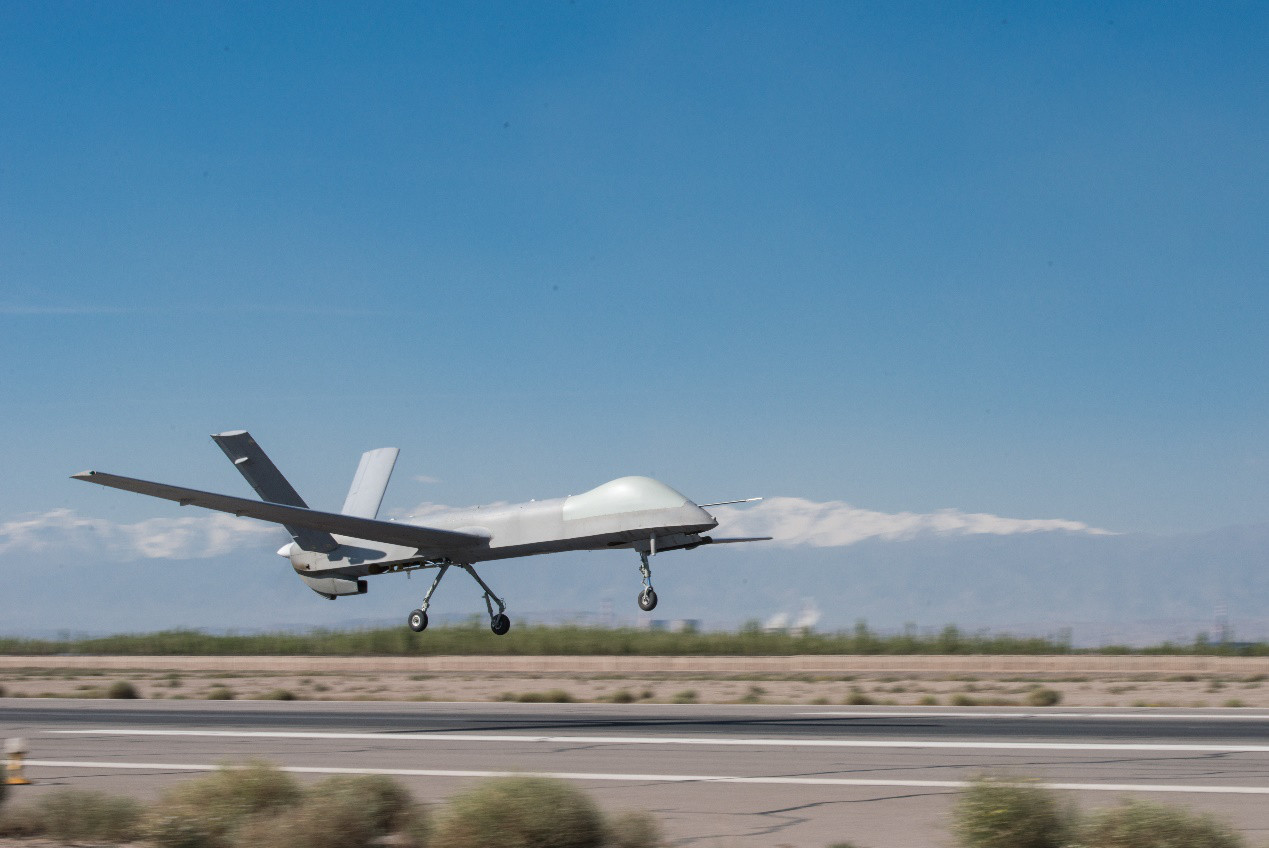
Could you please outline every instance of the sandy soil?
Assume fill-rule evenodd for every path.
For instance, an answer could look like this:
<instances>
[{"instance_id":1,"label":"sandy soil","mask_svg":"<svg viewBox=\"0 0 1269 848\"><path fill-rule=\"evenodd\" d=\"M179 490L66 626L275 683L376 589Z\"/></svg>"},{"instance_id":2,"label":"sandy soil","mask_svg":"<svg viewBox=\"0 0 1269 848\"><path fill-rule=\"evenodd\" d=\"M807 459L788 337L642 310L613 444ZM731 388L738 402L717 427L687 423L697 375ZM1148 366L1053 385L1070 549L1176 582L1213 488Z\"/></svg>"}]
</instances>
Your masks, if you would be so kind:
<instances>
[{"instance_id":1,"label":"sandy soil","mask_svg":"<svg viewBox=\"0 0 1269 848\"><path fill-rule=\"evenodd\" d=\"M739 674L657 673L615 674L589 673L432 672L380 671L297 672L130 669L0 668L0 687L8 697L107 698L111 685L127 680L141 699L204 699L208 698L407 701L546 701L684 703L868 704L968 706L973 705L1043 706L1037 688L1057 691L1062 706L1269 707L1269 674L1110 674L1070 675L998 673L956 674L815 674L745 673Z\"/></svg>"}]
</instances>

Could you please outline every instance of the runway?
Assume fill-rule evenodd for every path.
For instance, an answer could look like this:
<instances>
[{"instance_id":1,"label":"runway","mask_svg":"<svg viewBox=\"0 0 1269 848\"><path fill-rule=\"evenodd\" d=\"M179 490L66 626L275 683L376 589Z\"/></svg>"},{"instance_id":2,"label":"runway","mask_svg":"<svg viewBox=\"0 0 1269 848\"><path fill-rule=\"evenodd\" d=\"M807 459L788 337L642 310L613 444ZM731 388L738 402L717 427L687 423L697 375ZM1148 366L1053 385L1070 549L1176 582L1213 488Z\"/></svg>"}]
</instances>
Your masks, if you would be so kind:
<instances>
[{"instance_id":1,"label":"runway","mask_svg":"<svg viewBox=\"0 0 1269 848\"><path fill-rule=\"evenodd\" d=\"M771 706L110 701L7 699L0 701L0 734L28 739L33 793L61 784L153 795L164 786L221 762L260 757L307 776L356 771L395 774L425 800L441 800L476 779L510 771L548 774L579 782L609 809L638 808L656 813L677 845L825 845L846 839L874 847L946 843L946 812L965 781L983 773L1033 778L1073 795L1083 806L1109 805L1124 794L1189 805L1223 815L1256 840L1269 832L1269 712L1241 710L939 710Z\"/></svg>"}]
</instances>

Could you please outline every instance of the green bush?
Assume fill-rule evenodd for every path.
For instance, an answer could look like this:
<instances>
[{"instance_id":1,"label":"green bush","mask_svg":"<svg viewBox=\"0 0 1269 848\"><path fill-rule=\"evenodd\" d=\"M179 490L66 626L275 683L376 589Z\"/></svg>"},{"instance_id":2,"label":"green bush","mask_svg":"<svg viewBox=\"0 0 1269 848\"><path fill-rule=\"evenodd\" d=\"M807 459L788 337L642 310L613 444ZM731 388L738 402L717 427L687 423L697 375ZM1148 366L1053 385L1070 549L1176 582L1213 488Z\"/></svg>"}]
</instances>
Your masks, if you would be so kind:
<instances>
[{"instance_id":1,"label":"green bush","mask_svg":"<svg viewBox=\"0 0 1269 848\"><path fill-rule=\"evenodd\" d=\"M282 688L276 688L259 696L259 699L268 700L274 700L287 701L296 700L297 696L289 690Z\"/></svg>"},{"instance_id":2,"label":"green bush","mask_svg":"<svg viewBox=\"0 0 1269 848\"><path fill-rule=\"evenodd\" d=\"M633 703L636 699L633 693L626 689L618 689L607 696L606 700L613 703L620 704L626 704Z\"/></svg>"},{"instance_id":3,"label":"green bush","mask_svg":"<svg viewBox=\"0 0 1269 848\"><path fill-rule=\"evenodd\" d=\"M698 694L696 690L688 689L676 693L673 697L673 703L680 704L694 704L698 702Z\"/></svg>"},{"instance_id":4,"label":"green bush","mask_svg":"<svg viewBox=\"0 0 1269 848\"><path fill-rule=\"evenodd\" d=\"M980 778L972 783L957 802L953 813L955 833L960 843L967 848L1060 848L1066 844L1073 825L1074 813L1060 806L1053 793L1040 787L985 778Z\"/></svg>"},{"instance_id":5,"label":"green bush","mask_svg":"<svg viewBox=\"0 0 1269 848\"><path fill-rule=\"evenodd\" d=\"M1082 831L1081 845L1091 848L1241 848L1245 843L1232 829L1209 816L1196 814L1184 809L1141 801L1131 800L1117 807L1095 814Z\"/></svg>"},{"instance_id":6,"label":"green bush","mask_svg":"<svg viewBox=\"0 0 1269 848\"><path fill-rule=\"evenodd\" d=\"M235 693L230 689L222 685L218 685L213 687L206 696L206 699L213 700L230 700L236 697Z\"/></svg>"},{"instance_id":7,"label":"green bush","mask_svg":"<svg viewBox=\"0 0 1269 848\"><path fill-rule=\"evenodd\" d=\"M492 844L503 848L598 848L604 843L606 832L604 818L587 795L563 781L538 777L522 776L489 780L452 799L446 812L438 824L429 848L487 848Z\"/></svg>"},{"instance_id":8,"label":"green bush","mask_svg":"<svg viewBox=\"0 0 1269 848\"><path fill-rule=\"evenodd\" d=\"M1058 691L1050 688L1038 687L1029 691L1025 697L1025 701L1028 706L1039 707L1044 707L1057 705L1062 699L1062 694Z\"/></svg>"},{"instance_id":9,"label":"green bush","mask_svg":"<svg viewBox=\"0 0 1269 848\"><path fill-rule=\"evenodd\" d=\"M297 804L301 798L301 789L293 777L266 763L256 762L242 767L225 767L212 774L181 784L166 792L147 814L141 828L147 838L162 848L221 848L230 844L233 833L253 816L277 812Z\"/></svg>"},{"instance_id":10,"label":"green bush","mask_svg":"<svg viewBox=\"0 0 1269 848\"><path fill-rule=\"evenodd\" d=\"M640 811L625 811L610 818L607 825L607 848L654 848L663 844L663 835L657 820L648 813Z\"/></svg>"},{"instance_id":11,"label":"green bush","mask_svg":"<svg viewBox=\"0 0 1269 848\"><path fill-rule=\"evenodd\" d=\"M128 681L121 680L111 683L106 692L107 697L113 699L135 699L139 697L138 693L134 685Z\"/></svg>"}]
</instances>

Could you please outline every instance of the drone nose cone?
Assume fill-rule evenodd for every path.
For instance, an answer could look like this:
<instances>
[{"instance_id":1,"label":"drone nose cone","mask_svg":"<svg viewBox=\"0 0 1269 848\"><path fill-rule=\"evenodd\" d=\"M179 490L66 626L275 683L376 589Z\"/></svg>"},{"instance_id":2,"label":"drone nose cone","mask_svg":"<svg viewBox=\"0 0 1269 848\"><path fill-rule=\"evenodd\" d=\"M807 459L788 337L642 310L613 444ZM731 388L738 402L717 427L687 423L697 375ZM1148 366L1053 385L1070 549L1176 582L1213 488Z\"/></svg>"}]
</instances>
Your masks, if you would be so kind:
<instances>
[{"instance_id":1,"label":"drone nose cone","mask_svg":"<svg viewBox=\"0 0 1269 848\"><path fill-rule=\"evenodd\" d=\"M704 509L693 502L688 500L684 507L694 518L696 522L707 526L711 529L718 524L718 520Z\"/></svg>"}]
</instances>

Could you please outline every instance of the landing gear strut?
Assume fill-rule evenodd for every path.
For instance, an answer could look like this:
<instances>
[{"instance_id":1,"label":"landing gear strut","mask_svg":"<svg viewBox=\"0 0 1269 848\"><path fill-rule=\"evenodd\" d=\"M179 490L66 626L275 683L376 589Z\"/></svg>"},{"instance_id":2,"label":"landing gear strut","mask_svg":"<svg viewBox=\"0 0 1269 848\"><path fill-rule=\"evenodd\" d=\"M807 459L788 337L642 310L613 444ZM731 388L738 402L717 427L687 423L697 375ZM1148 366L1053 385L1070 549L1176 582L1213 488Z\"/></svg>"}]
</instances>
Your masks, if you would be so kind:
<instances>
[{"instance_id":1,"label":"landing gear strut","mask_svg":"<svg viewBox=\"0 0 1269 848\"><path fill-rule=\"evenodd\" d=\"M649 563L649 552L640 551L641 564L640 569L643 587L638 597L638 607L644 611L651 611L657 606L657 595L651 584L651 571ZM655 554L655 546L650 552ZM652 543L655 544L655 538Z\"/></svg>"},{"instance_id":2,"label":"landing gear strut","mask_svg":"<svg viewBox=\"0 0 1269 848\"><path fill-rule=\"evenodd\" d=\"M510 618L505 614L506 605L502 599L495 595L488 585L483 581L470 564L454 564L465 571L481 586L490 620L491 631L496 635L505 635L511 628ZM420 608L411 612L407 620L409 627L416 632L422 632L428 625L427 611L433 594L452 563L443 563L438 566L438 572L426 593ZM494 613L494 604L498 606Z\"/></svg>"}]
</instances>

